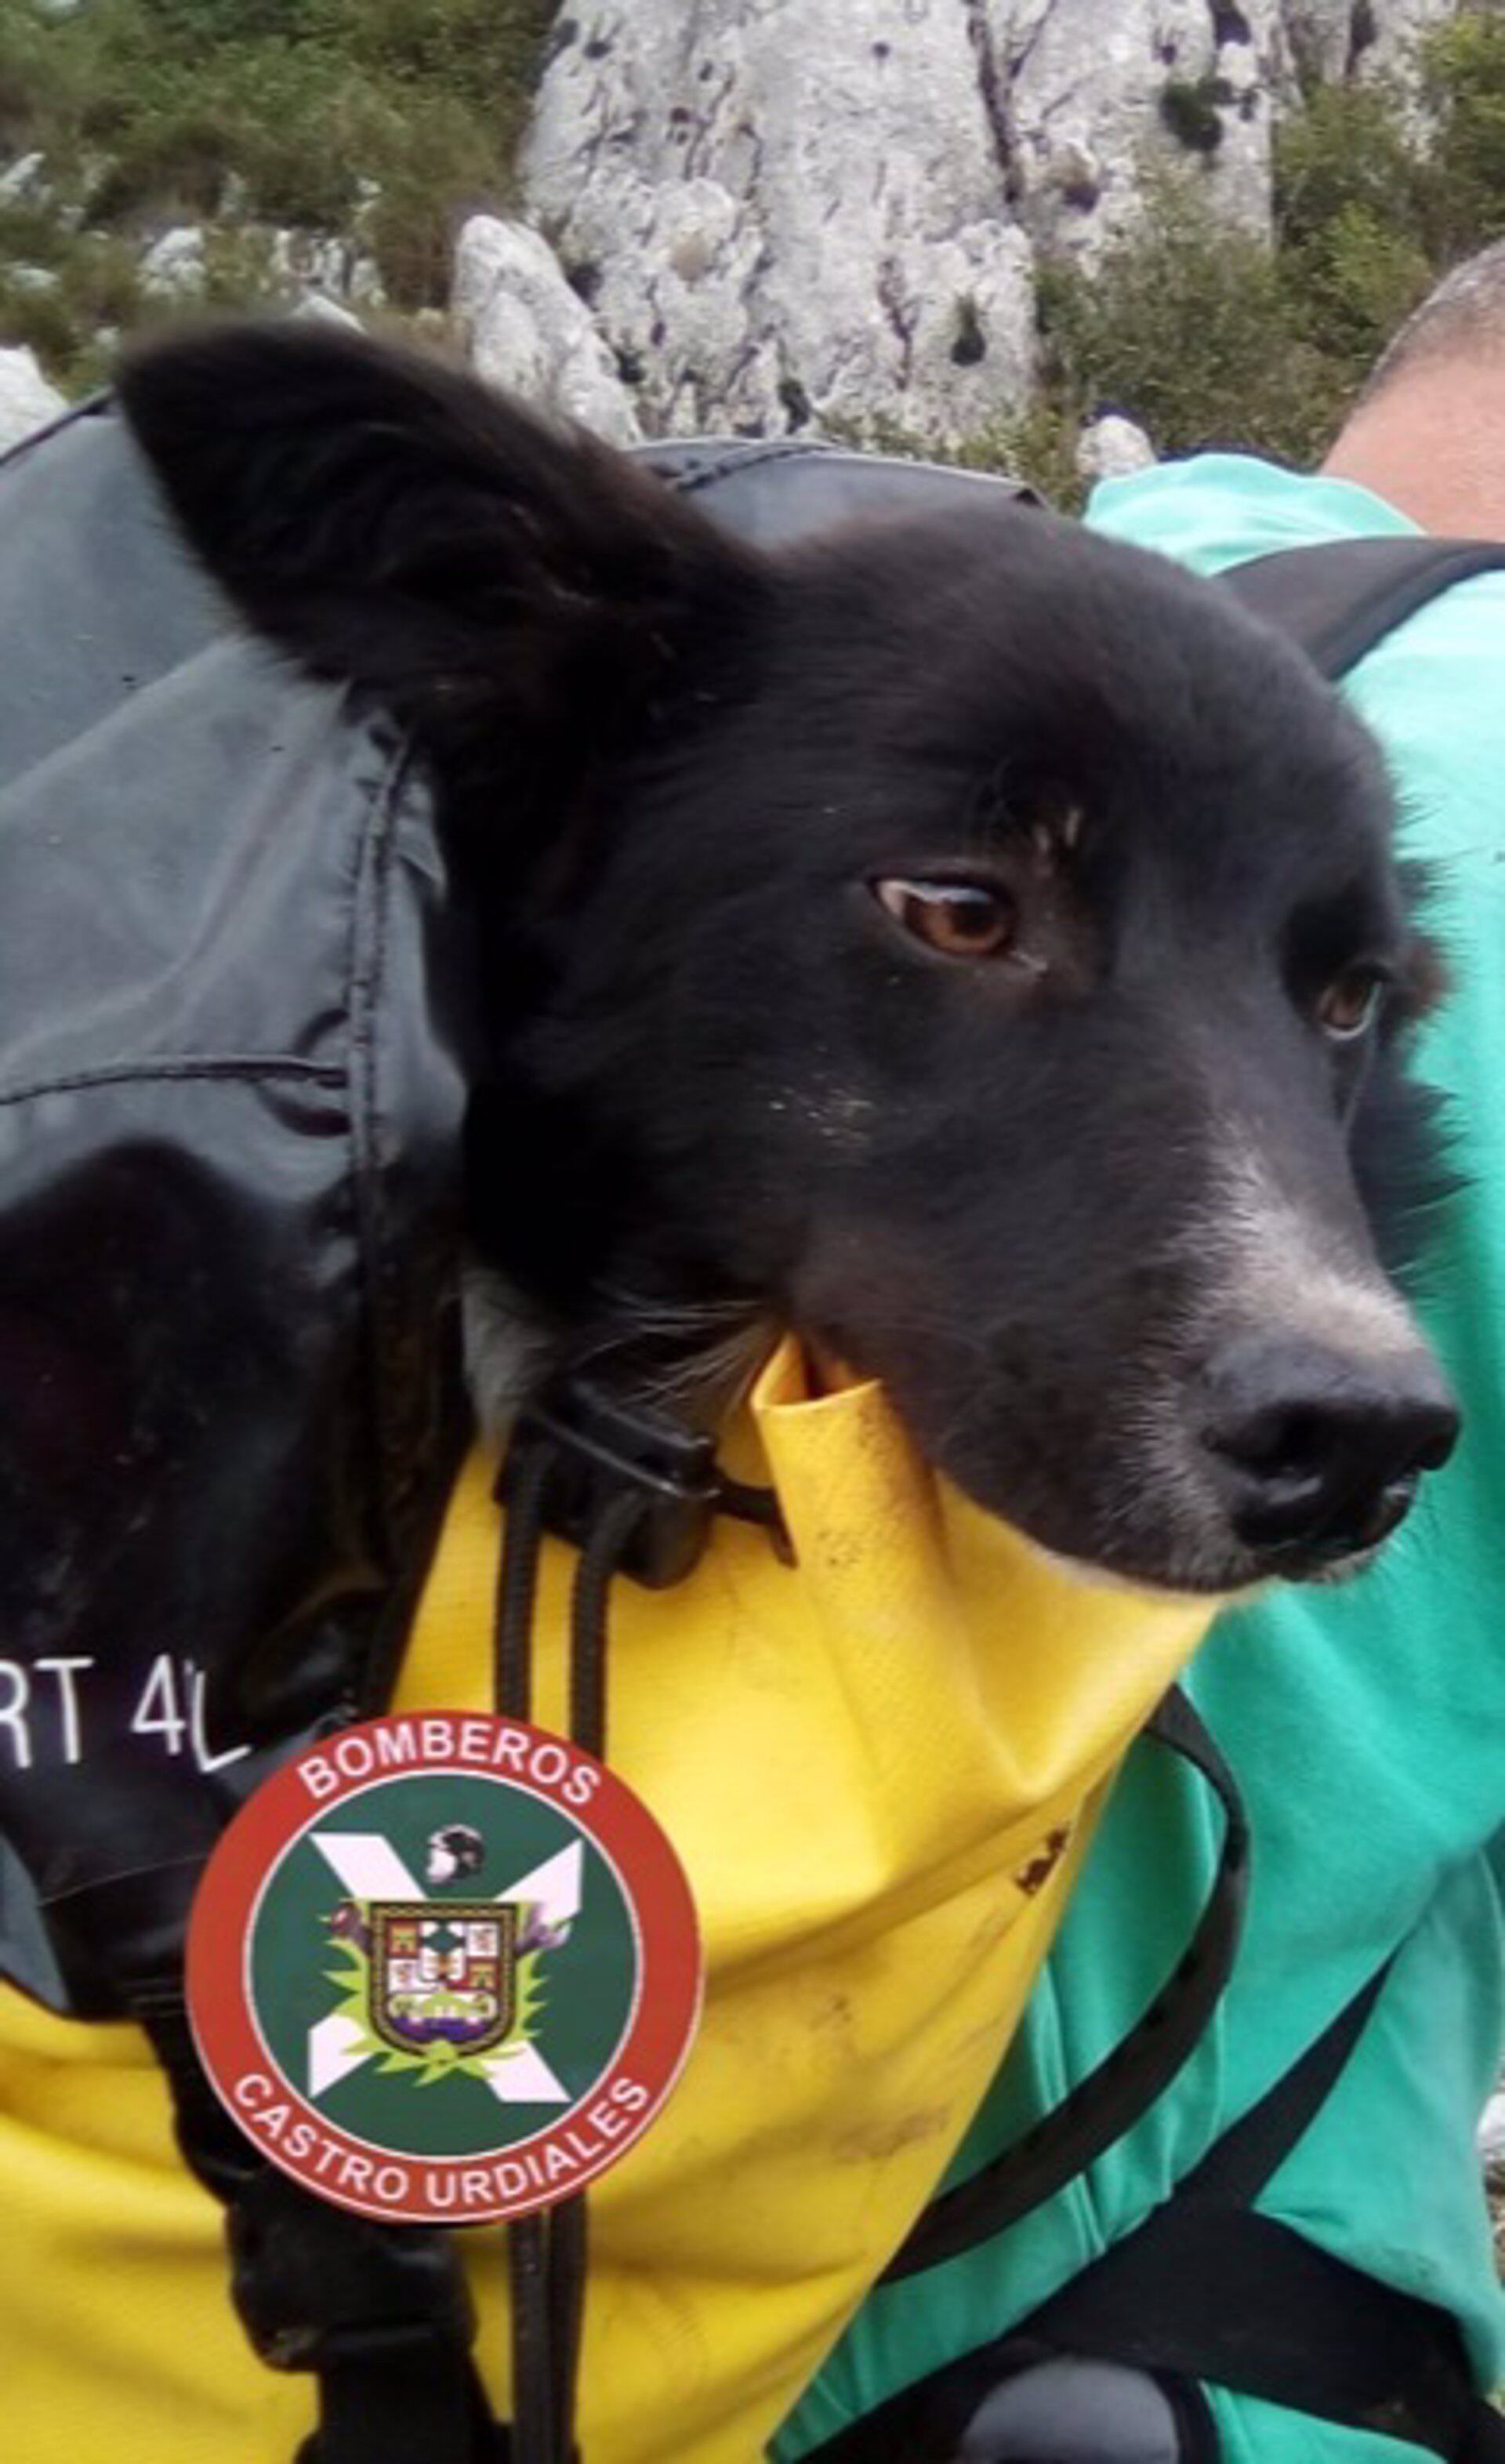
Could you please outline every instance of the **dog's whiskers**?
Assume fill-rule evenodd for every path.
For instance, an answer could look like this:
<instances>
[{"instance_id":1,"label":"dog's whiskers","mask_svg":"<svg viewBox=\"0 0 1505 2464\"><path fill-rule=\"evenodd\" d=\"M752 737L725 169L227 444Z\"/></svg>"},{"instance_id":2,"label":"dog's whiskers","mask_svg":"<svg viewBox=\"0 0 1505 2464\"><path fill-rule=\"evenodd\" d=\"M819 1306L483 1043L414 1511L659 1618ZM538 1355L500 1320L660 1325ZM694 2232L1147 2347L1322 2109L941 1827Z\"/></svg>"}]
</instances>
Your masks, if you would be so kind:
<instances>
[{"instance_id":1,"label":"dog's whiskers","mask_svg":"<svg viewBox=\"0 0 1505 2464\"><path fill-rule=\"evenodd\" d=\"M679 1413L698 1427L714 1426L739 1404L772 1347L777 1331L766 1310L746 1300L722 1297L675 1299L615 1287L601 1288L598 1299L607 1314L570 1352L571 1366L582 1372L626 1369L634 1393L646 1403Z\"/></svg>"}]
</instances>

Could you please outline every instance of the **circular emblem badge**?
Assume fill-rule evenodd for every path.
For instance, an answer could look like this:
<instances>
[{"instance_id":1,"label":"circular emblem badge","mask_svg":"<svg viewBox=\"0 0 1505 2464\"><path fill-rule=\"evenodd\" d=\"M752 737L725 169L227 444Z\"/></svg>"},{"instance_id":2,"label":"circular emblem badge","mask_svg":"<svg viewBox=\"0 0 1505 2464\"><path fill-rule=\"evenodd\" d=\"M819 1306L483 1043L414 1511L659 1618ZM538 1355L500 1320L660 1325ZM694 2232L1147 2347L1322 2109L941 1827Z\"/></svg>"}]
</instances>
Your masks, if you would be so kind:
<instances>
[{"instance_id":1,"label":"circular emblem badge","mask_svg":"<svg viewBox=\"0 0 1505 2464\"><path fill-rule=\"evenodd\" d=\"M203 2062L220 2099L265 2155L321 2197L369 2216L453 2225L516 2216L570 2196L619 2159L654 2119L686 2059L698 2015L701 1976L694 1905L674 1851L644 1806L608 1769L574 1745L519 1722L466 1712L389 1715L338 1733L285 1764L244 1807L215 1849L195 1901L187 1947L188 2012Z\"/></svg>"}]
</instances>

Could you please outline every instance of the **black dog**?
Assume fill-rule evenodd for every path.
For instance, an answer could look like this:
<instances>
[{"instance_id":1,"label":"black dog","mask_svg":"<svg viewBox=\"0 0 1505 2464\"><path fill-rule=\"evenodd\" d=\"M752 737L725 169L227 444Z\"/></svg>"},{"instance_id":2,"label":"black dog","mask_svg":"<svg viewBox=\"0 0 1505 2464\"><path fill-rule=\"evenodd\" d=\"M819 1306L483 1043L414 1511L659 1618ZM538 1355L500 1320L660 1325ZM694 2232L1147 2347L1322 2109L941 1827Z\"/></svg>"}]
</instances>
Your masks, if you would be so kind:
<instances>
[{"instance_id":1,"label":"black dog","mask_svg":"<svg viewBox=\"0 0 1505 2464\"><path fill-rule=\"evenodd\" d=\"M236 329L158 347L126 370L122 404L192 543L256 628L317 671L385 699L427 748L483 933L490 1083L477 1095L474 1205L485 1249L565 1355L615 1346L709 1413L780 1322L886 1384L928 1458L1050 1550L1143 1581L1212 1590L1358 1561L1393 1525L1455 1432L1451 1401L1378 1259L1368 1165L1419 1134L1398 1050L1434 979L1391 859L1389 794L1369 738L1293 649L1172 565L1015 505L841 528L774 558L733 544L654 477L437 366L314 331Z\"/></svg>"}]
</instances>

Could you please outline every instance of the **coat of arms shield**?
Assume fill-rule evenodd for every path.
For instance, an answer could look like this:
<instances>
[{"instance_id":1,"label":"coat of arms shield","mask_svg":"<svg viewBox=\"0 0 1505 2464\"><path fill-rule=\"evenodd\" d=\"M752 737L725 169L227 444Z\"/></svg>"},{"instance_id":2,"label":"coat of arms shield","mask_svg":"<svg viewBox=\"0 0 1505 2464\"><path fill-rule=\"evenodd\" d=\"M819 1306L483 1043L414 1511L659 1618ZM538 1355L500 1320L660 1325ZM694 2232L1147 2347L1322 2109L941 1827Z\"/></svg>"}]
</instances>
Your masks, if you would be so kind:
<instances>
[{"instance_id":1,"label":"coat of arms shield","mask_svg":"<svg viewBox=\"0 0 1505 2464\"><path fill-rule=\"evenodd\" d=\"M504 2040L513 2024L516 1909L504 1902L415 1901L371 1903L370 2024L377 2035L396 2051L414 2052L445 2039L469 2054L483 2053Z\"/></svg>"}]
</instances>

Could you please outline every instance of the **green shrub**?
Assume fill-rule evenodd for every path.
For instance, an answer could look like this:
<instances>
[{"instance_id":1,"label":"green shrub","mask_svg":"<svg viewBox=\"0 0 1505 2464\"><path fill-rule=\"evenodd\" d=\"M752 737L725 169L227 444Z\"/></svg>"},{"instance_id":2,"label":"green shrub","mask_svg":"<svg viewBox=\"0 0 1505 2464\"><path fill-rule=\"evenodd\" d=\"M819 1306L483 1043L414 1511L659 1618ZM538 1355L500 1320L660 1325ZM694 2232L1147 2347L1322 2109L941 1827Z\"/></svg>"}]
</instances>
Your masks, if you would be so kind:
<instances>
[{"instance_id":1,"label":"green shrub","mask_svg":"<svg viewBox=\"0 0 1505 2464\"><path fill-rule=\"evenodd\" d=\"M0 213L0 345L30 344L48 372L72 391L98 380L100 329L118 333L137 324L147 305L141 285L138 251L109 233L55 234L50 255L28 245L27 224L11 213ZM54 277L45 287L35 286L16 270L41 266Z\"/></svg>"},{"instance_id":2,"label":"green shrub","mask_svg":"<svg viewBox=\"0 0 1505 2464\"><path fill-rule=\"evenodd\" d=\"M1072 513L1080 511L1088 489L1076 465L1076 450L1080 431L1080 423L1066 407L1046 398L1017 413L1001 414L959 444L943 451L941 458L963 468L1000 473L1023 480L1058 510Z\"/></svg>"},{"instance_id":3,"label":"green shrub","mask_svg":"<svg viewBox=\"0 0 1505 2464\"><path fill-rule=\"evenodd\" d=\"M853 450L1002 474L1025 481L1058 510L1080 512L1087 490L1076 468L1075 451L1079 431L1075 419L1046 399L1018 412L1000 413L965 438L947 441L924 434L883 411L862 418L830 415L820 423L821 435Z\"/></svg>"},{"instance_id":4,"label":"green shrub","mask_svg":"<svg viewBox=\"0 0 1505 2464\"><path fill-rule=\"evenodd\" d=\"M1332 373L1306 338L1269 248L1215 219L1194 177L1158 173L1149 182L1143 226L1109 252L1092 280L1071 268L1050 268L1040 279L1039 303L1049 389L1057 405L1086 418L1107 410L1121 411L1145 425L1162 453L1254 445L1292 460L1309 455L1324 432L1335 407Z\"/></svg>"},{"instance_id":5,"label":"green shrub","mask_svg":"<svg viewBox=\"0 0 1505 2464\"><path fill-rule=\"evenodd\" d=\"M97 243L115 235L138 240L176 221L254 220L346 236L359 225L395 306L412 312L445 299L454 219L468 205L505 204L536 57L554 11L548 0L96 0L65 18L50 18L38 0L0 0L0 152L43 151L50 185L82 228L73 239L54 204L51 220L65 238L47 254L0 227L0 280L5 263L79 264L72 281L80 297L106 279ZM68 327L68 293L51 300L8 282L0 292L0 340L32 338L55 376L65 377L86 338ZM273 269L246 260L246 293L235 293L231 252L209 286L222 304L254 303L276 294ZM121 325L171 312L125 286L117 270L109 275Z\"/></svg>"},{"instance_id":6,"label":"green shrub","mask_svg":"<svg viewBox=\"0 0 1505 2464\"><path fill-rule=\"evenodd\" d=\"M30 346L45 367L55 374L69 367L80 346L80 337L69 310L55 289L33 290L16 284L7 269L0 267L0 347Z\"/></svg>"},{"instance_id":7,"label":"green shrub","mask_svg":"<svg viewBox=\"0 0 1505 2464\"><path fill-rule=\"evenodd\" d=\"M1181 78L1169 78L1161 92L1158 110L1164 126L1187 150L1207 155L1215 152L1223 138L1223 124L1218 106L1232 100L1232 90L1226 81L1211 75L1193 81Z\"/></svg>"},{"instance_id":8,"label":"green shrub","mask_svg":"<svg viewBox=\"0 0 1505 2464\"><path fill-rule=\"evenodd\" d=\"M1433 257L1450 263L1505 234L1505 22L1495 15L1470 13L1429 32L1421 44L1422 92L1433 124L1425 188L1426 235Z\"/></svg>"},{"instance_id":9,"label":"green shrub","mask_svg":"<svg viewBox=\"0 0 1505 2464\"><path fill-rule=\"evenodd\" d=\"M1276 240L1281 253L1300 252L1350 210L1369 215L1420 236L1424 167L1406 121L1399 91L1390 81L1315 87L1302 106L1276 125L1274 143Z\"/></svg>"},{"instance_id":10,"label":"green shrub","mask_svg":"<svg viewBox=\"0 0 1505 2464\"><path fill-rule=\"evenodd\" d=\"M1276 131L1274 249L1213 220L1199 175L1189 167L1147 176L1141 226L1108 253L1091 282L1071 267L1046 267L1038 281L1050 415L1063 426L1112 408L1144 423L1162 453L1230 445L1301 463L1319 456L1385 342L1450 262L1505 233L1505 16L1470 11L1424 37L1419 55L1425 114L1418 120L1391 80L1307 87L1305 104ZM1216 100L1206 82L1167 90L1162 113L1188 145L1206 144L1209 132L1196 114Z\"/></svg>"},{"instance_id":11,"label":"green shrub","mask_svg":"<svg viewBox=\"0 0 1505 2464\"><path fill-rule=\"evenodd\" d=\"M21 199L0 202L0 266L16 265L54 268L68 252L71 238L52 207Z\"/></svg>"},{"instance_id":12,"label":"green shrub","mask_svg":"<svg viewBox=\"0 0 1505 2464\"><path fill-rule=\"evenodd\" d=\"M1306 341L1328 359L1340 392L1357 386L1394 329L1429 286L1433 272L1426 242L1429 167L1410 130L1398 90L1386 80L1318 89L1276 132L1275 157L1275 234L1280 275L1294 316Z\"/></svg>"},{"instance_id":13,"label":"green shrub","mask_svg":"<svg viewBox=\"0 0 1505 2464\"><path fill-rule=\"evenodd\" d=\"M60 267L57 295L81 333L88 334L102 325L123 331L135 322L142 310L139 254L122 240L100 234L70 252Z\"/></svg>"},{"instance_id":14,"label":"green shrub","mask_svg":"<svg viewBox=\"0 0 1505 2464\"><path fill-rule=\"evenodd\" d=\"M1431 285L1434 270L1418 239L1359 207L1350 205L1308 243L1298 261L1285 260L1282 276L1295 313L1309 341L1326 356L1341 390L1358 387L1388 340Z\"/></svg>"}]
</instances>

